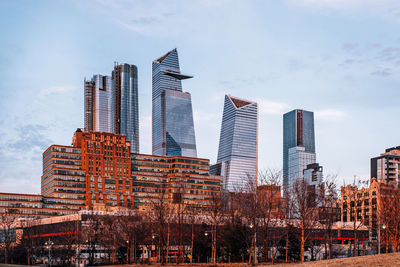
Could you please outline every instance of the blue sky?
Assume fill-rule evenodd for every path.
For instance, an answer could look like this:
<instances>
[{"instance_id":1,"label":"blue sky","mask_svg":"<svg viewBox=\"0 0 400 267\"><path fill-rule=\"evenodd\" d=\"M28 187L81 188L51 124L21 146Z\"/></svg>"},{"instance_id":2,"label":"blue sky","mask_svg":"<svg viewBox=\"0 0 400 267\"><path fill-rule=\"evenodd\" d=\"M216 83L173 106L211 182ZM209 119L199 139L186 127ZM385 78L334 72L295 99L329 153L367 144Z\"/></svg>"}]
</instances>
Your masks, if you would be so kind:
<instances>
[{"instance_id":1,"label":"blue sky","mask_svg":"<svg viewBox=\"0 0 400 267\"><path fill-rule=\"evenodd\" d=\"M183 82L184 90L192 93L198 156L216 161L224 93L258 102L260 106L259 157L259 168L282 168L282 114L295 108L315 111L315 122L317 161L324 166L325 174L338 174L340 184L352 182L354 174L362 178L369 178L369 160L389 147L400 145L398 115L400 111L400 2L395 0L321 0L243 1L221 0L185 1L149 1L99 0L95 1L0 1L0 161L0 191L11 192L40 193L41 154L51 144L69 145L75 129L83 126L83 79L97 73L109 74L115 62L135 64L139 69L140 149L142 153L151 153L151 61L173 48L178 48L182 72L194 75L194 79Z\"/></svg>"}]
</instances>

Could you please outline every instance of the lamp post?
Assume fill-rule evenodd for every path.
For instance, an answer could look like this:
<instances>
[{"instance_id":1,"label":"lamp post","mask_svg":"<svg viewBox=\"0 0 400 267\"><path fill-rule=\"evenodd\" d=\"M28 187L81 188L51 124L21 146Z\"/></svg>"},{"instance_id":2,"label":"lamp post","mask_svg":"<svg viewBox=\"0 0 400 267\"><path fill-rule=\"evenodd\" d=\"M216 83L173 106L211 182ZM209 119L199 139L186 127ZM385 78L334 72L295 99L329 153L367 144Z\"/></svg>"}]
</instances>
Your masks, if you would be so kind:
<instances>
[{"instance_id":1,"label":"lamp post","mask_svg":"<svg viewBox=\"0 0 400 267\"><path fill-rule=\"evenodd\" d=\"M212 264L216 265L214 264L216 263L215 260L215 253L216 255L214 244L214 232L213 230L211 231L205 231L204 235L207 237L209 234L210 233L211 233L212 241L212 251L211 258Z\"/></svg>"},{"instance_id":2,"label":"lamp post","mask_svg":"<svg viewBox=\"0 0 400 267\"><path fill-rule=\"evenodd\" d=\"M48 256L48 261L49 267L51 267L51 249L54 244L50 239L49 240L45 242L45 245L48 250L49 255Z\"/></svg>"},{"instance_id":3,"label":"lamp post","mask_svg":"<svg viewBox=\"0 0 400 267\"><path fill-rule=\"evenodd\" d=\"M388 252L388 245L387 232L386 227L387 229L386 225L383 225L382 227L385 232L385 250L387 254Z\"/></svg>"},{"instance_id":4,"label":"lamp post","mask_svg":"<svg viewBox=\"0 0 400 267\"><path fill-rule=\"evenodd\" d=\"M126 263L129 264L129 255L130 249L129 244L129 240L126 241L127 245L126 258Z\"/></svg>"},{"instance_id":5,"label":"lamp post","mask_svg":"<svg viewBox=\"0 0 400 267\"><path fill-rule=\"evenodd\" d=\"M252 244L252 251L249 252L253 254L253 265L257 264L256 249L256 232L255 228L253 231L254 225L252 222L249 226L252 231L253 229Z\"/></svg>"},{"instance_id":6,"label":"lamp post","mask_svg":"<svg viewBox=\"0 0 400 267\"><path fill-rule=\"evenodd\" d=\"M153 255L153 250L155 250L154 240L156 236L155 235L154 233L152 236L152 245L150 257L151 259Z\"/></svg>"}]
</instances>

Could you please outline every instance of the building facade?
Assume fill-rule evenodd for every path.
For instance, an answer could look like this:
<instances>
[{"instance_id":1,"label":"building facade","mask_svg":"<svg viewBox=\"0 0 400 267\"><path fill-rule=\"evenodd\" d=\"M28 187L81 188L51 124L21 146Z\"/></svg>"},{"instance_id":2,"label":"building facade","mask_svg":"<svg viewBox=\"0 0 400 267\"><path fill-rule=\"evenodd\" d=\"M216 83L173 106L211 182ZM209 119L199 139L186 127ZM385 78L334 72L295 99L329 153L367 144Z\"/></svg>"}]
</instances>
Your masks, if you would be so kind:
<instances>
[{"instance_id":1,"label":"building facade","mask_svg":"<svg viewBox=\"0 0 400 267\"><path fill-rule=\"evenodd\" d=\"M293 157L305 157L298 159L299 167L304 167L308 164L314 163L316 159L315 152L314 118L313 112L295 109L283 115L283 188L284 192L288 192L291 185L297 177L299 173L302 175L304 171L299 169L299 172L293 171L290 175L289 170L289 154L291 151Z\"/></svg>"},{"instance_id":2,"label":"building facade","mask_svg":"<svg viewBox=\"0 0 400 267\"><path fill-rule=\"evenodd\" d=\"M131 145L131 152L139 153L139 119L138 96L138 75L136 66L127 64L116 64L111 76L94 75L92 79L84 82L85 86L84 105L84 129L88 132L105 132L126 135L127 139Z\"/></svg>"},{"instance_id":3,"label":"building facade","mask_svg":"<svg viewBox=\"0 0 400 267\"><path fill-rule=\"evenodd\" d=\"M322 183L323 179L323 167L321 166L317 163L312 163L314 164L308 164L304 170L303 171L303 175L304 179L308 184L316 186L317 185Z\"/></svg>"},{"instance_id":4,"label":"building facade","mask_svg":"<svg viewBox=\"0 0 400 267\"><path fill-rule=\"evenodd\" d=\"M116 64L112 73L112 83L114 95L114 129L113 133L118 134L125 135L131 146L131 152L135 153L139 153L139 113L138 90L138 71L136 65L124 64Z\"/></svg>"},{"instance_id":5,"label":"building facade","mask_svg":"<svg viewBox=\"0 0 400 267\"><path fill-rule=\"evenodd\" d=\"M371 178L383 179L385 182L393 184L399 185L400 179L399 180L400 174L400 147L387 148L384 154L383 152L379 157L371 158Z\"/></svg>"},{"instance_id":6,"label":"building facade","mask_svg":"<svg viewBox=\"0 0 400 267\"><path fill-rule=\"evenodd\" d=\"M150 208L154 204L163 201L170 205L181 204L189 210L200 212L209 210L212 207L213 201L220 191L221 187L221 177L209 174L209 159L190 158L178 156L170 157L138 154L132 154L132 179L134 187L135 204L135 208L142 209Z\"/></svg>"},{"instance_id":7,"label":"building facade","mask_svg":"<svg viewBox=\"0 0 400 267\"><path fill-rule=\"evenodd\" d=\"M258 107L257 103L230 96L226 95L224 102L224 108L221 127L217 164L224 162L224 167L222 168L225 173L223 187L225 190L233 192L239 190L248 189L249 184L257 185L258 143Z\"/></svg>"},{"instance_id":8,"label":"building facade","mask_svg":"<svg viewBox=\"0 0 400 267\"><path fill-rule=\"evenodd\" d=\"M78 129L72 139L72 146L51 145L43 154L43 173L41 181L41 195L5 193L0 193L0 214L11 210L20 217L47 217L72 214L80 210L87 210L106 211L120 208L135 209L146 209L161 199L165 200L168 205L183 204L179 207L186 207L191 210L206 211L212 206L212 202L221 190L221 176L210 175L209 159L192 158L178 156L172 157L147 155L130 153L130 144L124 135L101 132L88 132Z\"/></svg>"},{"instance_id":9,"label":"building facade","mask_svg":"<svg viewBox=\"0 0 400 267\"><path fill-rule=\"evenodd\" d=\"M83 202L79 200L65 198L42 196L44 195L30 194L6 193L0 193L0 214L11 214L23 218L40 218L57 216L64 215L73 214L85 208Z\"/></svg>"},{"instance_id":10,"label":"building facade","mask_svg":"<svg viewBox=\"0 0 400 267\"><path fill-rule=\"evenodd\" d=\"M345 187L341 187L341 222L352 222L357 221L367 226L370 230L370 240L377 240L377 232L379 227L383 227L380 225L380 210L382 197L386 190L390 189L390 186L382 179L372 178L369 187L361 188L349 185Z\"/></svg>"},{"instance_id":11,"label":"building facade","mask_svg":"<svg viewBox=\"0 0 400 267\"><path fill-rule=\"evenodd\" d=\"M110 133L98 132L85 132L78 129L73 138L73 143L72 147L55 145L50 146L43 154L42 196L60 198L73 202L90 209L96 206L101 207L116 206L133 207L133 193L132 184L130 180L130 144L124 135L118 135Z\"/></svg>"},{"instance_id":12,"label":"building facade","mask_svg":"<svg viewBox=\"0 0 400 267\"><path fill-rule=\"evenodd\" d=\"M167 156L176 156L197 157L197 155L191 98L190 93L182 91L181 80L192 78L192 76L184 75L180 71L177 49L173 49L166 54L152 62L152 152L154 155Z\"/></svg>"},{"instance_id":13,"label":"building facade","mask_svg":"<svg viewBox=\"0 0 400 267\"><path fill-rule=\"evenodd\" d=\"M94 75L90 81L85 81L85 99L84 103L85 117L84 127L85 131L113 132L113 100L114 98L113 89L111 85L111 78L108 76Z\"/></svg>"}]
</instances>

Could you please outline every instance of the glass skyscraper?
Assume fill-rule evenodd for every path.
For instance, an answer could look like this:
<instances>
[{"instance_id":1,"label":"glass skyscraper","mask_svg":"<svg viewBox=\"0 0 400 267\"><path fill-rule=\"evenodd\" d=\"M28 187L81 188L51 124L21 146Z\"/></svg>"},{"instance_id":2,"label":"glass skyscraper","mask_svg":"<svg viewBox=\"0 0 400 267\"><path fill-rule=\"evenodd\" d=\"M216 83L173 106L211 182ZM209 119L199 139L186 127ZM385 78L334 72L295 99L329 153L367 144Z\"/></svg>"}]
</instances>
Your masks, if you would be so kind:
<instances>
[{"instance_id":1,"label":"glass skyscraper","mask_svg":"<svg viewBox=\"0 0 400 267\"><path fill-rule=\"evenodd\" d=\"M111 76L94 75L92 79L88 81L85 80L84 105L85 112L84 117L84 131L105 132L126 135L127 140L131 143L131 149L132 153L139 153L139 122L138 99L138 81L137 68L135 65L123 64L116 64Z\"/></svg>"},{"instance_id":2,"label":"glass skyscraper","mask_svg":"<svg viewBox=\"0 0 400 267\"><path fill-rule=\"evenodd\" d=\"M169 156L176 156L197 157L191 97L189 93L182 91L182 87L181 80L192 78L192 76L181 74L179 64L177 49L173 49L166 54L152 62L152 152L154 155Z\"/></svg>"},{"instance_id":3,"label":"glass skyscraper","mask_svg":"<svg viewBox=\"0 0 400 267\"><path fill-rule=\"evenodd\" d=\"M114 66L114 70L112 73L112 82L114 93L114 108L113 112L114 116L114 129L113 133L118 134L126 135L127 140L131 143L131 153L139 153L139 126L138 81L138 71L136 65L124 64L119 64Z\"/></svg>"},{"instance_id":4,"label":"glass skyscraper","mask_svg":"<svg viewBox=\"0 0 400 267\"><path fill-rule=\"evenodd\" d=\"M85 79L85 101L84 105L85 113L84 119L85 117L84 127L86 131L107 132L113 132L113 89L111 85L111 78L108 76L94 75L91 80L87 81Z\"/></svg>"},{"instance_id":5,"label":"glass skyscraper","mask_svg":"<svg viewBox=\"0 0 400 267\"><path fill-rule=\"evenodd\" d=\"M283 115L283 191L287 193L291 185L296 179L302 177L303 171L307 165L316 162L315 149L314 122L314 116L313 112L295 109Z\"/></svg>"},{"instance_id":6,"label":"glass skyscraper","mask_svg":"<svg viewBox=\"0 0 400 267\"><path fill-rule=\"evenodd\" d=\"M226 95L225 98L218 153L217 162L215 169L220 169L221 174L224 173L223 182L223 189L233 192L239 190L248 189L249 181L255 186L257 182L258 146L258 107L257 103L249 101Z\"/></svg>"}]
</instances>

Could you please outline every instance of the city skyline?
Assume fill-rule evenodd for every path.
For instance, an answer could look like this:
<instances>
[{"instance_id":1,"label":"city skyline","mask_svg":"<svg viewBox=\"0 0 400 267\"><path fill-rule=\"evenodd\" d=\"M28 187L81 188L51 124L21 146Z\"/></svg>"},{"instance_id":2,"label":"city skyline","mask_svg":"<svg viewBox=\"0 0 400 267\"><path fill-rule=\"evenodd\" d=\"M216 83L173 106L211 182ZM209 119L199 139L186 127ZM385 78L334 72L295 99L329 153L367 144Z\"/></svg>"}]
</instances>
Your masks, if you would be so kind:
<instances>
[{"instance_id":1,"label":"city skyline","mask_svg":"<svg viewBox=\"0 0 400 267\"><path fill-rule=\"evenodd\" d=\"M386 148L399 145L396 126L386 115L398 113L399 54L400 38L396 32L400 21L398 14L399 3L392 1L335 1L286 1L268 3L260 1L234 3L227 1L208 1L180 4L176 2L154 4L93 1L62 3L42 2L38 5L27 2L1 2L1 24L11 26L0 29L5 41L1 45L0 100L1 110L0 123L3 137L0 143L0 187L9 192L25 191L35 193L40 191L38 183L41 173L41 153L51 144L69 144L71 131L83 125L83 79L94 73L109 73L114 61L138 65L139 70L140 130L141 153L151 153L151 60L177 46L182 55L181 64L186 72L196 74L196 79L185 82L185 90L191 92L198 156L216 161L223 98L226 93L258 102L260 110L259 168L282 168L282 114L295 108L315 111L316 145L318 149L318 161L324 168L325 174L338 173L338 183L353 181L353 175L368 179L370 171L370 158L380 154Z\"/></svg>"}]
</instances>

